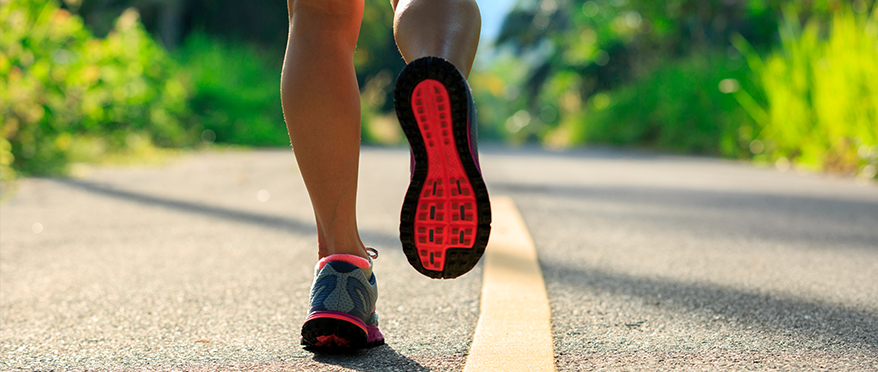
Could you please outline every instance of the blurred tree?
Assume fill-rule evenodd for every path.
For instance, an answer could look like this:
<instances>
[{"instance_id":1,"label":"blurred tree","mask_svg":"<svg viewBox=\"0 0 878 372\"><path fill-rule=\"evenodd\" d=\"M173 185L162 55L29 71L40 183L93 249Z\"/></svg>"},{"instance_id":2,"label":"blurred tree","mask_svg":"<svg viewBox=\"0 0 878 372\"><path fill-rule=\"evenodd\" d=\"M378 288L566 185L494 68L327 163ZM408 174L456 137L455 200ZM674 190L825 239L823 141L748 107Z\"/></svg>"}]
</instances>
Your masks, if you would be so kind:
<instances>
[{"instance_id":1,"label":"blurred tree","mask_svg":"<svg viewBox=\"0 0 878 372\"><path fill-rule=\"evenodd\" d=\"M216 38L253 43L273 55L279 61L285 48L288 26L286 1L257 1L245 2L226 0L65 0L65 7L83 16L88 27L98 36L105 36L112 26L115 19L127 9L132 7L138 9L146 29L159 37L167 48L174 51L192 32L199 31ZM389 2L385 0L366 0L360 39L355 59L361 88L369 80L382 71L392 72L401 70L404 65L393 40L392 31L393 13Z\"/></svg>"},{"instance_id":2,"label":"blurred tree","mask_svg":"<svg viewBox=\"0 0 878 372\"><path fill-rule=\"evenodd\" d=\"M282 119L277 88L288 30L288 12L284 1L266 1L244 2L224 0L64 0L67 8L82 15L89 27L99 36L106 35L115 19L128 8L137 8L147 30L158 37L192 76L195 92L191 105L200 122L215 133L218 142L252 145L279 145L288 143ZM395 46L392 31L393 12L388 0L366 0L360 37L354 59L358 81L363 97L364 122L393 110L392 93L393 78L405 65ZM217 58L217 52L227 57Z\"/></svg>"},{"instance_id":3,"label":"blurred tree","mask_svg":"<svg viewBox=\"0 0 878 372\"><path fill-rule=\"evenodd\" d=\"M281 50L285 42L288 25L286 3L282 1L256 1L246 2L223 0L65 0L65 5L70 9L82 15L88 27L100 37L108 32L116 18L125 10L132 7L138 9L142 16L143 23L150 32L159 36L166 47L172 51L181 44L184 38L194 30L201 30L211 35L224 38L239 39L257 43L263 46Z\"/></svg>"},{"instance_id":4,"label":"blurred tree","mask_svg":"<svg viewBox=\"0 0 878 372\"><path fill-rule=\"evenodd\" d=\"M110 30L115 19L127 9L132 7L138 9L145 27L153 34L159 36L165 47L173 51L191 34L196 31L227 42L254 44L265 52L266 56L276 62L279 70L286 43L288 25L286 1L257 1L245 2L226 0L64 0L67 8L82 15L87 25L97 36L104 36ZM393 40L392 30L393 12L388 0L365 0L364 16L355 61L360 89L365 89L367 83L380 75L380 81L388 80L386 75L395 76L404 65ZM381 111L392 110L390 90L387 86L381 86L382 98L379 102Z\"/></svg>"},{"instance_id":5,"label":"blurred tree","mask_svg":"<svg viewBox=\"0 0 878 372\"><path fill-rule=\"evenodd\" d=\"M179 147L193 144L194 135L189 116L187 101L190 94L176 63L149 36L139 22L137 12L131 9L118 18L112 31L104 38L96 38L85 28L81 19L58 7L57 0L19 0L0 2L0 91L0 126L3 138L0 142L0 167L11 165L15 170L24 174L50 174L63 172L69 161L94 161L106 155L129 151L145 157L153 148L153 144L164 147Z\"/></svg>"},{"instance_id":6,"label":"blurred tree","mask_svg":"<svg viewBox=\"0 0 878 372\"><path fill-rule=\"evenodd\" d=\"M532 106L538 104L538 98L553 77L564 75L576 80L571 87L577 89L582 97L588 97L597 92L614 88L646 73L663 60L676 58L698 51L731 47L729 39L732 34L741 34L758 46L770 44L776 32L777 18L773 10L778 0L675 0L658 2L649 0L528 0L519 4L506 18L496 44L510 46L518 55L527 54L533 56L534 64L533 72L527 80L526 89Z\"/></svg>"},{"instance_id":7,"label":"blurred tree","mask_svg":"<svg viewBox=\"0 0 878 372\"><path fill-rule=\"evenodd\" d=\"M650 78L661 69L683 69L708 64L691 73L705 76L706 71L730 71L742 57L731 43L732 36L741 35L758 50L765 51L778 42L777 29L782 9L790 9L800 20L811 19L827 24L832 14L846 7L870 10L875 0L844 1L840 0L673 0L663 1L641 0L521 0L514 10L507 16L496 43L520 57L530 65L530 72L524 81L523 92L526 96L533 138L549 142L566 143L556 138L550 141L546 139L560 125L571 126L573 117L581 117L580 111L594 106L584 104L603 92L614 91ZM657 117L649 123L618 123L624 126L656 127L656 131L647 131L642 138L631 138L632 143L647 143L664 136L661 131L683 123L656 123ZM717 92L713 89L704 93L688 92L705 100ZM708 122L686 124L693 130L697 127L707 128ZM677 144L671 148L689 149L689 145ZM709 141L703 141L695 148L702 149ZM641 94L654 94L657 89L651 89ZM680 102L682 108L695 103ZM715 112L716 117L725 116L725 112ZM681 62L670 68L675 61Z\"/></svg>"}]
</instances>

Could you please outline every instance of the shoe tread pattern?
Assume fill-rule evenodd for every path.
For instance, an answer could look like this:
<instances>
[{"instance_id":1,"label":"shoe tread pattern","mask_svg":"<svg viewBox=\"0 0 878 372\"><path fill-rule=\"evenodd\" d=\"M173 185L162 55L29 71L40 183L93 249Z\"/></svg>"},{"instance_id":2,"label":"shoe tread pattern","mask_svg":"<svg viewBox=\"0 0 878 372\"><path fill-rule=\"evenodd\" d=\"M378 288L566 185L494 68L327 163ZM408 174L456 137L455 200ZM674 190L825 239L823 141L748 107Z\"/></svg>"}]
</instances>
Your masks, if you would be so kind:
<instances>
[{"instance_id":1,"label":"shoe tread pattern","mask_svg":"<svg viewBox=\"0 0 878 372\"><path fill-rule=\"evenodd\" d=\"M404 251L411 265L422 274L431 278L444 279L456 278L471 270L478 262L484 252L490 232L491 215L490 202L486 187L480 171L471 153L469 141L470 129L467 122L470 112L468 102L470 92L465 80L458 70L450 63L439 57L427 57L413 61L403 70L398 78L394 94L395 106L400 123L412 149L415 163L411 181L405 197L401 213L400 236ZM477 227L471 248L450 248L446 250L444 259L445 263L442 271L429 270L422 265L416 244L416 233L414 226L420 194L429 173L427 150L411 104L411 97L417 85L427 79L439 81L446 89L451 107L453 139L463 167L470 182L476 201Z\"/></svg>"},{"instance_id":2,"label":"shoe tread pattern","mask_svg":"<svg viewBox=\"0 0 878 372\"><path fill-rule=\"evenodd\" d=\"M328 318L320 318L308 321L303 325L301 333L302 335L301 343L306 349L314 351L335 352L347 350L353 351L359 349L383 345L386 341L382 338L372 342L367 342L367 334L360 328L352 323L341 320ZM321 338L330 335L335 336L336 339L343 340L343 344L336 343L330 344L325 344L320 342Z\"/></svg>"}]
</instances>

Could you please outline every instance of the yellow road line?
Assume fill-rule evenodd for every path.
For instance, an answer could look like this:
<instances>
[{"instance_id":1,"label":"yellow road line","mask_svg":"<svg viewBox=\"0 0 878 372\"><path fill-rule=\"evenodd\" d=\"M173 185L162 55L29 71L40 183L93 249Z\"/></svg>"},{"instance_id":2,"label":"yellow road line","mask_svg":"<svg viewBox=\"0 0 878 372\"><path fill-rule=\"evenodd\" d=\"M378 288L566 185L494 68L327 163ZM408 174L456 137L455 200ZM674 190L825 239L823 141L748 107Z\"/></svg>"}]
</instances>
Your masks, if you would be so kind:
<instances>
[{"instance_id":1,"label":"yellow road line","mask_svg":"<svg viewBox=\"0 0 878 372\"><path fill-rule=\"evenodd\" d=\"M464 371L555 371L550 312L544 283L533 242L519 213L511 198L492 198L492 227L491 236L485 252L484 275L481 299L481 313Z\"/></svg>"}]
</instances>

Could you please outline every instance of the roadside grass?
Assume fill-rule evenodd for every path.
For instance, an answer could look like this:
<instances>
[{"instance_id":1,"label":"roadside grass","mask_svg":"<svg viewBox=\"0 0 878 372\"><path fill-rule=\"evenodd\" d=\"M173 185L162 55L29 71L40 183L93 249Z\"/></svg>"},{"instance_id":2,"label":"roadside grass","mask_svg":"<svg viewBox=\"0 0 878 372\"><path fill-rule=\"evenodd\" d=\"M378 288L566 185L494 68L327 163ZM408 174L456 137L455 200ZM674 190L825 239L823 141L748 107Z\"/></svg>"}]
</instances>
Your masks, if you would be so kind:
<instances>
[{"instance_id":1,"label":"roadside grass","mask_svg":"<svg viewBox=\"0 0 878 372\"><path fill-rule=\"evenodd\" d=\"M559 126L546 131L540 138L549 147L560 148L591 143L641 147L681 153L715 155L733 158L749 159L758 164L770 164L781 170L796 169L852 175L865 179L878 179L878 7L870 13L844 9L833 14L828 24L821 23L822 18L813 19L803 26L794 12L790 11L780 28L781 43L774 51L760 54L739 35L733 41L740 54L726 51L694 54L677 61L666 62L634 83L615 90L597 93L585 100L571 99L570 109L562 110Z\"/></svg>"},{"instance_id":2,"label":"roadside grass","mask_svg":"<svg viewBox=\"0 0 878 372\"><path fill-rule=\"evenodd\" d=\"M761 57L740 37L734 41L747 57L748 64L755 77L756 86L736 92L736 97L754 120L757 125L741 129L752 132L751 150L755 161L776 164L778 168L794 167L854 175L873 180L878 174L878 7L870 14L847 10L836 13L826 29L813 20L801 28L799 21L790 13L780 30L781 46L768 56Z\"/></svg>"}]
</instances>

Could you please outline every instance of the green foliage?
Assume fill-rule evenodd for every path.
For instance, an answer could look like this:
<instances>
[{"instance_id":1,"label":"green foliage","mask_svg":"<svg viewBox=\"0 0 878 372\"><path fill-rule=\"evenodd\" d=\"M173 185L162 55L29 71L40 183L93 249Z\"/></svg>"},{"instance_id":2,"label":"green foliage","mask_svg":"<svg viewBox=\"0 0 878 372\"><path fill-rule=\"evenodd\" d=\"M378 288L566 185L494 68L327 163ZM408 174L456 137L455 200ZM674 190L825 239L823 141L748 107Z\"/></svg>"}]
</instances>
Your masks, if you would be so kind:
<instances>
[{"instance_id":1,"label":"green foliage","mask_svg":"<svg viewBox=\"0 0 878 372\"><path fill-rule=\"evenodd\" d=\"M781 48L764 58L757 56L742 39L738 40L739 47L747 53L750 66L756 76L757 88L739 92L738 97L742 104L748 108L757 125L743 128L743 132L753 134L751 147L757 161L769 161L787 167L790 163L809 168L860 174L869 178L875 177L878 164L878 8L870 15L866 13L857 14L849 10L841 11L832 17L831 24L825 33L817 22L810 22L803 28L791 14L781 29ZM759 105L762 99L753 99L747 91L764 97L765 105Z\"/></svg>"},{"instance_id":2,"label":"green foliage","mask_svg":"<svg viewBox=\"0 0 878 372\"><path fill-rule=\"evenodd\" d=\"M368 89L376 89L375 84L385 81L388 74L393 80L402 69L406 65L395 44L392 27L393 17L393 11L388 0L365 0L363 19L357 44L357 48L354 59L360 90L364 92ZM392 80L382 87L384 98L377 110L388 112L393 110L392 93ZM372 80L377 78L372 87L367 87Z\"/></svg>"},{"instance_id":3,"label":"green foliage","mask_svg":"<svg viewBox=\"0 0 878 372\"><path fill-rule=\"evenodd\" d=\"M96 39L84 27L81 19L59 8L55 1L30 0L0 1L0 90L0 118L3 140L0 144L0 163L3 167L4 178L10 178L12 173L8 166L24 174L57 174L63 172L68 162L94 160L106 154L129 150L148 151L155 144L161 146L182 146L190 143L192 136L185 128L187 88L174 63L146 33L138 21L137 12L129 11L120 17L114 30L104 39Z\"/></svg>"},{"instance_id":4,"label":"green foliage","mask_svg":"<svg viewBox=\"0 0 878 372\"><path fill-rule=\"evenodd\" d=\"M874 1L817 0L798 2L779 0L727 1L567 0L524 1L507 19L500 40L531 62L524 90L528 97L528 110L510 116L511 129L528 122L541 125L524 125L551 147L590 142L643 146L678 151L753 158L758 162L772 162L782 169L790 165L876 177L878 164L878 24ZM781 48L763 59L757 50L766 50L775 43ZM787 13L777 35L781 9ZM803 29L801 19L811 19ZM732 40L744 59L731 46Z\"/></svg>"},{"instance_id":5,"label":"green foliage","mask_svg":"<svg viewBox=\"0 0 878 372\"><path fill-rule=\"evenodd\" d=\"M477 107L477 111L479 126L479 139L484 140L502 141L517 144L532 140L539 131L542 124L536 120L532 120L526 110L527 100L520 87L528 72L527 65L507 54L495 57L487 66L476 66L471 73L469 80ZM529 116L524 119L523 115Z\"/></svg>"},{"instance_id":6,"label":"green foliage","mask_svg":"<svg viewBox=\"0 0 878 372\"><path fill-rule=\"evenodd\" d=\"M730 152L734 141L726 140L729 144L709 149L703 147L720 141L719 126L702 125L711 115L721 121L738 116L724 111L709 113L707 109L721 109L729 97L722 98L723 105L707 97L717 96L716 84L700 94L694 87L706 89L708 84L692 77L708 78L713 85L726 71L710 71L710 68L727 66L720 54L736 54L729 38L740 34L758 49L766 49L777 40L777 26L781 7L787 6L798 16L825 20L847 3L839 0L814 0L798 2L779 0L724 1L720 0L531 0L522 2L508 15L497 44L509 47L530 64L530 71L524 82L523 90L528 99L529 118L555 118L559 120L542 120L542 132L553 135L551 143L575 142L584 139L626 143L634 142L679 150L726 154ZM578 102L594 99L599 94L598 102L612 96L611 101L630 111L661 110L656 112L614 114L610 117L625 116L627 120L606 128L606 134L596 133L602 126L584 114L579 116L586 122L580 128L594 128L588 133L580 131L578 139L562 140L562 132L550 129L565 122L566 130L576 135L575 126L570 123ZM634 94L647 96L647 105L640 108L623 106ZM869 9L872 0L856 0L852 6L859 9ZM649 98L670 98L678 103L660 103ZM683 128L700 130L682 137ZM677 81L691 82L690 89ZM564 101L571 107L567 109L560 107ZM683 95L675 97L662 91ZM665 84L663 88L647 84ZM684 114L686 110L693 110L692 115ZM655 127L660 120L662 129ZM674 145L668 141L682 141Z\"/></svg>"},{"instance_id":7,"label":"green foliage","mask_svg":"<svg viewBox=\"0 0 878 372\"><path fill-rule=\"evenodd\" d=\"M88 15L105 38L95 38L78 15L72 15L55 0L45 2L34 0L0 0L0 100L0 121L3 125L0 141L0 170L4 179L12 178L16 170L26 175L63 174L70 162L106 160L117 154L151 155L154 145L172 147L193 145L200 136L203 141L256 146L289 146L289 141L281 110L280 91L281 47L274 53L266 53L252 42L257 39L263 45L273 45L286 34L275 19L259 26L248 42L219 39L216 25L196 22L198 26L215 32L210 36L199 32L191 33L173 60L145 31L133 6L144 11L144 22L164 37L167 30L157 26L156 17L167 12L162 4L146 1L123 1L105 4L94 1L69 1L66 5ZM366 142L396 143L402 140L399 130L387 112L392 110L392 78L404 65L392 40L392 13L387 1L367 0L359 47L355 57L363 100L364 138ZM226 14L215 19L238 19L234 27L253 28L244 24L246 19ZM255 6L243 7L244 11L279 13ZM108 32L107 21L120 15L113 29ZM199 2L187 1L184 12ZM286 11L279 18L286 27Z\"/></svg>"},{"instance_id":8,"label":"green foliage","mask_svg":"<svg viewBox=\"0 0 878 372\"><path fill-rule=\"evenodd\" d=\"M644 146L680 152L721 155L735 157L746 155L738 138L738 128L743 125L752 125L752 121L730 93L737 91L742 83L747 84L747 70L741 57L729 59L725 54L696 55L680 61L667 62L637 82L619 89L595 94L586 102L580 102L578 97L567 95L560 101L563 118L559 128L548 132L545 138L549 146L561 146L589 142Z\"/></svg>"},{"instance_id":9,"label":"green foliage","mask_svg":"<svg viewBox=\"0 0 878 372\"><path fill-rule=\"evenodd\" d=\"M111 28L114 22L125 10L132 8L137 9L147 30L163 43L168 50L175 51L192 31L199 30L217 38L242 39L261 46L282 50L286 41L288 22L286 1L188 0L63 0L67 9L85 18L86 26L96 35L103 38Z\"/></svg>"},{"instance_id":10,"label":"green foliage","mask_svg":"<svg viewBox=\"0 0 878 372\"><path fill-rule=\"evenodd\" d=\"M197 122L204 131L204 141L254 146L289 146L289 140L281 108L280 87L280 67L279 58L266 53L251 45L224 41L196 32L186 40L179 54L180 62L190 79L195 94L189 102Z\"/></svg>"},{"instance_id":11,"label":"green foliage","mask_svg":"<svg viewBox=\"0 0 878 372\"><path fill-rule=\"evenodd\" d=\"M281 49L274 53L268 53L247 42L222 39L196 31L188 36L179 54L179 60L191 78L195 93L190 105L203 129L210 132L216 142L254 146L289 146L289 139L282 114L280 93ZM393 13L389 3L383 0L366 0L358 47L354 58L362 99L363 140L368 143L396 143L402 140L398 131L388 120L387 113L393 110L392 96L393 78L405 65L396 48L392 32Z\"/></svg>"},{"instance_id":12,"label":"green foliage","mask_svg":"<svg viewBox=\"0 0 878 372\"><path fill-rule=\"evenodd\" d=\"M394 145L403 142L403 136L394 112L393 101L393 86L395 78L406 64L401 57L395 43L392 29L393 13L390 3L385 0L365 0L363 19L354 59L357 77L361 94L361 111L362 139L364 143Z\"/></svg>"},{"instance_id":13,"label":"green foliage","mask_svg":"<svg viewBox=\"0 0 878 372\"><path fill-rule=\"evenodd\" d=\"M497 43L510 46L518 53L531 57L533 68L526 81L526 94L530 97L531 111L542 110L539 100L555 101L560 97L542 97L551 94L545 91L558 75L577 74L580 80L570 88L579 90L578 94L587 97L602 91L612 90L637 79L664 62L706 51L721 50L730 47L729 36L738 32L764 46L771 42L776 29L776 17L771 10L779 0L724 1L718 0L679 0L665 1L643 0L535 0L520 2L518 7L507 17Z\"/></svg>"}]
</instances>

